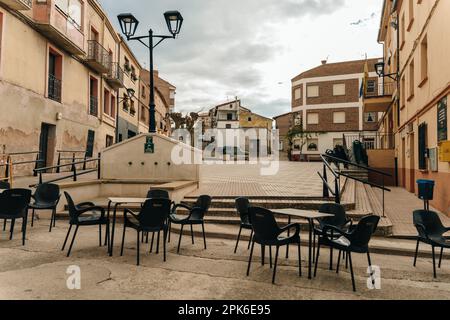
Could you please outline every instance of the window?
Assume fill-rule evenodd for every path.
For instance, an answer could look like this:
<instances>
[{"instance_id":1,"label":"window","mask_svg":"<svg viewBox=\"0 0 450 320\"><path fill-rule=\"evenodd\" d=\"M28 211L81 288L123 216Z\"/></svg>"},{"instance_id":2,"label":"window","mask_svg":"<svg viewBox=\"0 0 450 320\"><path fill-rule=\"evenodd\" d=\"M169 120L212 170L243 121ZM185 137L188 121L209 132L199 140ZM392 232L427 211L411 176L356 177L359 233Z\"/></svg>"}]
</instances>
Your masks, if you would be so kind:
<instances>
[{"instance_id":1,"label":"window","mask_svg":"<svg viewBox=\"0 0 450 320\"><path fill-rule=\"evenodd\" d=\"M114 144L113 143L114 138L112 136L108 135L106 135L106 143L105 145L107 149L109 147Z\"/></svg>"},{"instance_id":2,"label":"window","mask_svg":"<svg viewBox=\"0 0 450 320\"><path fill-rule=\"evenodd\" d=\"M412 60L409 67L409 99L411 99L414 95L414 91L415 87L414 85L415 73L414 60Z\"/></svg>"},{"instance_id":3,"label":"window","mask_svg":"<svg viewBox=\"0 0 450 320\"><path fill-rule=\"evenodd\" d=\"M333 87L333 96L341 96L345 95L346 88L345 84L334 84Z\"/></svg>"},{"instance_id":4,"label":"window","mask_svg":"<svg viewBox=\"0 0 450 320\"><path fill-rule=\"evenodd\" d=\"M400 33L400 49L402 49L404 45L405 42L406 26L405 14L403 13L401 20Z\"/></svg>"},{"instance_id":5,"label":"window","mask_svg":"<svg viewBox=\"0 0 450 320\"><path fill-rule=\"evenodd\" d=\"M414 21L414 0L409 0L409 18L408 31L410 30L412 25Z\"/></svg>"},{"instance_id":6,"label":"window","mask_svg":"<svg viewBox=\"0 0 450 320\"><path fill-rule=\"evenodd\" d=\"M103 103L104 107L103 110L105 114L110 115L111 115L110 95L110 92L105 87L104 92L104 98Z\"/></svg>"},{"instance_id":7,"label":"window","mask_svg":"<svg viewBox=\"0 0 450 320\"><path fill-rule=\"evenodd\" d=\"M111 117L115 118L116 114L116 97L112 95L111 96L111 104L110 113Z\"/></svg>"},{"instance_id":8,"label":"window","mask_svg":"<svg viewBox=\"0 0 450 320\"><path fill-rule=\"evenodd\" d=\"M69 17L68 21L74 25L77 29L81 30L82 20L82 6L83 6L80 0L55 0L55 3L56 7Z\"/></svg>"},{"instance_id":9,"label":"window","mask_svg":"<svg viewBox=\"0 0 450 320\"><path fill-rule=\"evenodd\" d=\"M307 97L319 97L319 86L308 86L307 89Z\"/></svg>"},{"instance_id":10,"label":"window","mask_svg":"<svg viewBox=\"0 0 450 320\"><path fill-rule=\"evenodd\" d=\"M252 117L248 117L248 122L251 122L252 121Z\"/></svg>"},{"instance_id":11,"label":"window","mask_svg":"<svg viewBox=\"0 0 450 320\"><path fill-rule=\"evenodd\" d=\"M61 102L62 86L62 55L61 55L52 49L51 48L49 52L48 63L48 98L56 101Z\"/></svg>"},{"instance_id":12,"label":"window","mask_svg":"<svg viewBox=\"0 0 450 320\"><path fill-rule=\"evenodd\" d=\"M227 113L227 119L228 121L232 121L233 119L233 114L231 113Z\"/></svg>"},{"instance_id":13,"label":"window","mask_svg":"<svg viewBox=\"0 0 450 320\"><path fill-rule=\"evenodd\" d=\"M307 142L307 151L318 151L318 139L308 139Z\"/></svg>"},{"instance_id":14,"label":"window","mask_svg":"<svg viewBox=\"0 0 450 320\"><path fill-rule=\"evenodd\" d=\"M145 89L145 85L142 85L142 97L145 98L146 96Z\"/></svg>"},{"instance_id":15,"label":"window","mask_svg":"<svg viewBox=\"0 0 450 320\"><path fill-rule=\"evenodd\" d=\"M308 113L307 116L307 124L311 125L318 124L319 122L319 114L317 113Z\"/></svg>"},{"instance_id":16,"label":"window","mask_svg":"<svg viewBox=\"0 0 450 320\"><path fill-rule=\"evenodd\" d=\"M344 112L333 112L333 123L338 124L342 124L346 122L346 113Z\"/></svg>"},{"instance_id":17,"label":"window","mask_svg":"<svg viewBox=\"0 0 450 320\"><path fill-rule=\"evenodd\" d=\"M427 36L425 36L421 43L421 85L428 77L428 53Z\"/></svg>"},{"instance_id":18,"label":"window","mask_svg":"<svg viewBox=\"0 0 450 320\"><path fill-rule=\"evenodd\" d=\"M401 107L404 107L406 103L406 92L405 94L406 88L406 83L405 76L403 76L401 80Z\"/></svg>"},{"instance_id":19,"label":"window","mask_svg":"<svg viewBox=\"0 0 450 320\"><path fill-rule=\"evenodd\" d=\"M367 86L366 93L375 93L376 83L376 81L374 80L368 80L367 82Z\"/></svg>"},{"instance_id":20,"label":"window","mask_svg":"<svg viewBox=\"0 0 450 320\"><path fill-rule=\"evenodd\" d=\"M419 156L419 169L422 170L426 170L427 168L426 154L427 152L427 125L426 123L422 123L419 127L419 133L418 137L419 141L418 140Z\"/></svg>"},{"instance_id":21,"label":"window","mask_svg":"<svg viewBox=\"0 0 450 320\"><path fill-rule=\"evenodd\" d=\"M301 99L301 88L296 88L294 91L294 99L297 100Z\"/></svg>"},{"instance_id":22,"label":"window","mask_svg":"<svg viewBox=\"0 0 450 320\"><path fill-rule=\"evenodd\" d=\"M128 58L126 57L124 58L125 60L124 66L125 72L129 73L131 70L130 62Z\"/></svg>"},{"instance_id":23,"label":"window","mask_svg":"<svg viewBox=\"0 0 450 320\"><path fill-rule=\"evenodd\" d=\"M226 124L226 129L231 129L231 124Z\"/></svg>"},{"instance_id":24,"label":"window","mask_svg":"<svg viewBox=\"0 0 450 320\"><path fill-rule=\"evenodd\" d=\"M131 100L130 103L130 114L131 116L135 116L136 113L135 104L134 100Z\"/></svg>"},{"instance_id":25,"label":"window","mask_svg":"<svg viewBox=\"0 0 450 320\"><path fill-rule=\"evenodd\" d=\"M376 112L367 112L365 113L364 114L364 121L367 123L372 123L376 122L377 118L377 116Z\"/></svg>"},{"instance_id":26,"label":"window","mask_svg":"<svg viewBox=\"0 0 450 320\"><path fill-rule=\"evenodd\" d=\"M91 130L88 130L87 142L86 147L86 156L87 158L91 158L93 157L94 147L95 135L95 131Z\"/></svg>"},{"instance_id":27,"label":"window","mask_svg":"<svg viewBox=\"0 0 450 320\"><path fill-rule=\"evenodd\" d=\"M90 79L90 83L89 110L89 114L93 116L98 116L98 80L95 78L91 76Z\"/></svg>"},{"instance_id":28,"label":"window","mask_svg":"<svg viewBox=\"0 0 450 320\"><path fill-rule=\"evenodd\" d=\"M123 96L123 110L127 112L128 112L130 105L130 103L128 97L126 93L124 93Z\"/></svg>"}]
</instances>

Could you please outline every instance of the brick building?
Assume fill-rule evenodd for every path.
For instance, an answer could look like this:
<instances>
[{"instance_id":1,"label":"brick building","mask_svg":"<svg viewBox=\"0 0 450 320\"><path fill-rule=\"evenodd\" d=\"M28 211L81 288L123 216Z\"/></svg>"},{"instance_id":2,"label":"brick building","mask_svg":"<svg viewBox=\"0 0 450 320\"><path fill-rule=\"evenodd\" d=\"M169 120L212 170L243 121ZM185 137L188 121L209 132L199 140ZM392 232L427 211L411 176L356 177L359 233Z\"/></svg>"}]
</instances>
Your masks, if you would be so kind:
<instances>
[{"instance_id":1,"label":"brick building","mask_svg":"<svg viewBox=\"0 0 450 320\"><path fill-rule=\"evenodd\" d=\"M369 78L366 86L376 90L377 86L377 77L374 66L380 59L370 59L368 60L349 61L336 63L327 63L323 60L322 65L302 73L292 79L292 98L291 113L275 117L278 128L283 129L279 136L286 136L283 132L289 130L288 125L298 125L302 123L304 129L310 136L304 147L300 151L301 144L294 142L293 154L305 154L305 159L313 158L329 149L333 149L337 145L343 145L345 139L347 143L360 138L367 144L371 144L371 134L377 131L378 112L363 112L363 100L360 94L367 64ZM280 138L280 149L287 151L285 138Z\"/></svg>"}]
</instances>

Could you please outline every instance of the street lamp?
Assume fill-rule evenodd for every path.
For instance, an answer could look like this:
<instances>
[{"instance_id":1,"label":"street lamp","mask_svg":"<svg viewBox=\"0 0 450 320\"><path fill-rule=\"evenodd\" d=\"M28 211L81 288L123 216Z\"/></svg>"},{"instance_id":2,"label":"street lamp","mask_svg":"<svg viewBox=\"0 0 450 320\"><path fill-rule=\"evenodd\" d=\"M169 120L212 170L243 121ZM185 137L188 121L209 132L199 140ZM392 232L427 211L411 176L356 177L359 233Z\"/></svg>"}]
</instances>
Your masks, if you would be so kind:
<instances>
[{"instance_id":1,"label":"street lamp","mask_svg":"<svg viewBox=\"0 0 450 320\"><path fill-rule=\"evenodd\" d=\"M155 100L154 77L153 73L154 69L153 62L153 49L157 47L160 43L166 39L175 39L180 32L183 21L182 15L177 11L168 11L164 13L167 26L171 35L154 35L151 28L147 36L134 36L140 22L130 13L118 15L118 18L122 32L126 37L128 41L132 40L136 40L140 42L149 49L150 71L150 98L149 107L150 111L149 124L149 133L156 133L155 108ZM153 41L154 37L159 40L155 45ZM143 40L148 38L148 44Z\"/></svg>"},{"instance_id":2,"label":"street lamp","mask_svg":"<svg viewBox=\"0 0 450 320\"><path fill-rule=\"evenodd\" d=\"M381 77L384 75L384 62L378 62L376 63L375 64L375 70L378 76Z\"/></svg>"}]
</instances>

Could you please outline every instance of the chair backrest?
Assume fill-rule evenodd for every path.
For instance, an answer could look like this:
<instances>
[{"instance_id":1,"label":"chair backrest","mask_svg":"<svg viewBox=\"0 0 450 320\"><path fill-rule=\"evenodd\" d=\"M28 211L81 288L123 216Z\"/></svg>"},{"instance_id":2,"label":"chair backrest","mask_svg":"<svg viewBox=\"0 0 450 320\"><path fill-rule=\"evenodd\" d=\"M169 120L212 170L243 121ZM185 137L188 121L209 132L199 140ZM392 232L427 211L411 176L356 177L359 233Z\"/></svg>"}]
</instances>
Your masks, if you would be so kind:
<instances>
[{"instance_id":1,"label":"chair backrest","mask_svg":"<svg viewBox=\"0 0 450 320\"><path fill-rule=\"evenodd\" d=\"M366 247L368 244L372 236L375 232L379 223L380 217L375 215L369 215L371 216L366 216L361 219L349 238L350 241L353 246L362 247Z\"/></svg>"},{"instance_id":2,"label":"chair backrest","mask_svg":"<svg viewBox=\"0 0 450 320\"><path fill-rule=\"evenodd\" d=\"M323 203L319 208L319 212L324 213L332 214L335 216L331 217L324 218L320 219L321 225L330 225L334 226L339 227L343 226L346 222L346 214L345 209L341 204L333 203Z\"/></svg>"},{"instance_id":3,"label":"chair backrest","mask_svg":"<svg viewBox=\"0 0 450 320\"><path fill-rule=\"evenodd\" d=\"M241 220L242 221L248 217L249 217L249 211L250 203L248 198L242 197L240 197L235 200L235 206L237 211L240 216Z\"/></svg>"},{"instance_id":4,"label":"chair backrest","mask_svg":"<svg viewBox=\"0 0 450 320\"><path fill-rule=\"evenodd\" d=\"M199 196L194 206L194 208L200 208L200 210L196 210L192 211L191 216L192 220L193 219L201 220L208 211L212 201L212 198L208 195L203 195Z\"/></svg>"},{"instance_id":5,"label":"chair backrest","mask_svg":"<svg viewBox=\"0 0 450 320\"><path fill-rule=\"evenodd\" d=\"M419 236L426 238L426 236L435 235L441 236L442 234L446 232L445 228L442 223L437 213L433 211L419 210L413 211L413 222L419 232ZM424 234L422 229L417 226L419 223L425 227Z\"/></svg>"},{"instance_id":6,"label":"chair backrest","mask_svg":"<svg viewBox=\"0 0 450 320\"><path fill-rule=\"evenodd\" d=\"M27 189L9 189L0 194L0 214L3 214L13 216L22 216L26 214L26 210L30 202L31 196L31 191Z\"/></svg>"},{"instance_id":7,"label":"chair backrest","mask_svg":"<svg viewBox=\"0 0 450 320\"><path fill-rule=\"evenodd\" d=\"M58 185L49 183L45 183L45 184L38 185L34 194L35 200L38 202L50 203L54 203L57 202L60 196L60 189Z\"/></svg>"},{"instance_id":8,"label":"chair backrest","mask_svg":"<svg viewBox=\"0 0 450 320\"><path fill-rule=\"evenodd\" d=\"M151 198L144 203L138 216L139 223L145 227L156 227L164 225L170 213L171 203L170 199L164 198Z\"/></svg>"},{"instance_id":9,"label":"chair backrest","mask_svg":"<svg viewBox=\"0 0 450 320\"><path fill-rule=\"evenodd\" d=\"M77 214L77 210L78 211L74 202L70 194L65 191L64 194L66 198L68 206L69 211L69 215L71 219L75 219L76 220L78 216Z\"/></svg>"},{"instance_id":10,"label":"chair backrest","mask_svg":"<svg viewBox=\"0 0 450 320\"><path fill-rule=\"evenodd\" d=\"M170 199L169 194L169 192L165 190L159 189L152 189L154 190L149 190L147 194L147 198L159 198Z\"/></svg>"},{"instance_id":11,"label":"chair backrest","mask_svg":"<svg viewBox=\"0 0 450 320\"><path fill-rule=\"evenodd\" d=\"M10 189L10 184L8 182L4 181L0 181L0 189Z\"/></svg>"},{"instance_id":12,"label":"chair backrest","mask_svg":"<svg viewBox=\"0 0 450 320\"><path fill-rule=\"evenodd\" d=\"M249 212L250 218L252 222L252 226L255 234L255 238L262 240L273 240L277 239L277 238L280 233L280 229L276 221L273 213L269 210L264 208L258 207L250 207Z\"/></svg>"}]
</instances>

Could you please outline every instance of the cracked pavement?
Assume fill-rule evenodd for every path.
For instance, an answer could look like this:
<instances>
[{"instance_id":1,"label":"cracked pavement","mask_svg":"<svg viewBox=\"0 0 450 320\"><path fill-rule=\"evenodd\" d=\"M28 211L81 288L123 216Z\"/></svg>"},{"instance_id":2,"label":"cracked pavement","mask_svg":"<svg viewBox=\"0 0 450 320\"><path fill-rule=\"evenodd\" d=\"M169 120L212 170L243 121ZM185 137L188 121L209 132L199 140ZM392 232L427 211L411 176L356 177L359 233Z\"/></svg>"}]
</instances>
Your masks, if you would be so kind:
<instances>
[{"instance_id":1,"label":"cracked pavement","mask_svg":"<svg viewBox=\"0 0 450 320\"><path fill-rule=\"evenodd\" d=\"M68 226L66 221L58 221L53 233L48 233L48 220L35 221L35 228L29 227L26 246L22 248L19 233L20 223L16 225L15 240L8 241L5 232L0 239L0 299L119 299L226 299L239 300L254 299L297 300L316 299L450 299L450 264L444 259L436 281L432 277L432 264L430 258L419 258L416 269L412 265L412 257L372 254L372 262L381 267L381 290L369 290L366 285L368 275L366 255L353 254L357 293L352 292L349 272L342 266L339 274L328 269L329 253L326 249L322 250L317 277L312 280L307 280L307 247L302 247L302 265L303 277L298 278L296 248L291 248L289 261L284 258L285 249L280 249L280 254L276 285L271 284L272 273L269 267L267 250L266 266L261 266L260 249L256 245L250 276L246 278L246 271L249 251L245 242L241 242L237 254L233 254L235 242L231 240L207 239L208 250L203 250L202 238L196 238L196 243L192 246L190 237L184 235L180 254L175 254L178 235L172 234L172 242L168 244L167 262L163 262L162 252L158 255L148 253L149 245L141 245L141 266L136 266L136 235L134 230L127 231L124 256L120 258L121 225L117 225L114 257L108 257L105 247L98 247L98 227L80 227L71 257L67 258L61 248ZM66 273L68 266L80 266L81 276L81 290L69 290L66 283L70 274Z\"/></svg>"}]
</instances>

